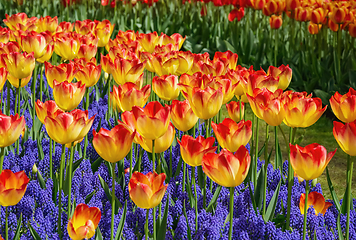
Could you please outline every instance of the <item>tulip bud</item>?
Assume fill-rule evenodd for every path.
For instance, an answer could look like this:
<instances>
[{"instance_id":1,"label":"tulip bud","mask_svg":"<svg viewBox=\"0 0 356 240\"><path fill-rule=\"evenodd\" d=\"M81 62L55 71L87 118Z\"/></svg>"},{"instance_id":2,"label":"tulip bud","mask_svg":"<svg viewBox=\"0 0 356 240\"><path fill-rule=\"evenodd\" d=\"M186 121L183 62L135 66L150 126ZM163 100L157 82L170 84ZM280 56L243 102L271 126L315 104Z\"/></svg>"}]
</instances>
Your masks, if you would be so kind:
<instances>
[{"instance_id":1,"label":"tulip bud","mask_svg":"<svg viewBox=\"0 0 356 240\"><path fill-rule=\"evenodd\" d=\"M271 29L279 29L282 25L282 17L280 16L272 15L269 20L270 21L270 25Z\"/></svg>"}]
</instances>

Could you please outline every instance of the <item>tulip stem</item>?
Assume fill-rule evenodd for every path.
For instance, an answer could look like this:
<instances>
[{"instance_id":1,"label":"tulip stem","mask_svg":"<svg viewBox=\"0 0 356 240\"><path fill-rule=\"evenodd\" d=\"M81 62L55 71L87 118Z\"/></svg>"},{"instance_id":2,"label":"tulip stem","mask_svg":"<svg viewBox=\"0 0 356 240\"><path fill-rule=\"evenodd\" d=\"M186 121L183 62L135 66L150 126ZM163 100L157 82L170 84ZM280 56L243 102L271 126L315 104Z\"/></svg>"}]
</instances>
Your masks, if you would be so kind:
<instances>
[{"instance_id":1,"label":"tulip stem","mask_svg":"<svg viewBox=\"0 0 356 240\"><path fill-rule=\"evenodd\" d=\"M348 155L348 159L347 178L347 193L348 191L346 202L347 219L346 224L346 239L349 240L350 219L350 213L351 197L351 187L352 181L353 167L354 161L352 160L350 155Z\"/></svg>"},{"instance_id":2,"label":"tulip stem","mask_svg":"<svg viewBox=\"0 0 356 240\"><path fill-rule=\"evenodd\" d=\"M229 240L233 239L232 238L233 222L233 211L234 207L233 209L234 199L234 187L230 187L230 219L229 236Z\"/></svg>"},{"instance_id":3,"label":"tulip stem","mask_svg":"<svg viewBox=\"0 0 356 240\"><path fill-rule=\"evenodd\" d=\"M0 174L2 172L4 159L5 151L5 147L1 147L0 150Z\"/></svg>"},{"instance_id":4,"label":"tulip stem","mask_svg":"<svg viewBox=\"0 0 356 240\"><path fill-rule=\"evenodd\" d=\"M155 140L152 140L152 160L153 168L153 172L155 172Z\"/></svg>"},{"instance_id":5,"label":"tulip stem","mask_svg":"<svg viewBox=\"0 0 356 240\"><path fill-rule=\"evenodd\" d=\"M6 110L8 116L9 114L10 116L10 90L11 86L8 80L6 84L7 92L7 103L6 107L7 111Z\"/></svg>"},{"instance_id":6,"label":"tulip stem","mask_svg":"<svg viewBox=\"0 0 356 240\"><path fill-rule=\"evenodd\" d=\"M85 135L84 146L83 157L85 160L86 156L87 149L88 143L88 135L87 134ZM89 106L89 88L86 88L85 93L86 98L85 105L85 110L88 110Z\"/></svg>"},{"instance_id":7,"label":"tulip stem","mask_svg":"<svg viewBox=\"0 0 356 240\"><path fill-rule=\"evenodd\" d=\"M197 232L198 228L198 212L197 201L198 201L196 188L195 175L195 166L192 166L191 169L191 179L192 183L194 186L195 202L194 201L195 205L194 207L195 209L195 228Z\"/></svg>"},{"instance_id":8,"label":"tulip stem","mask_svg":"<svg viewBox=\"0 0 356 240\"><path fill-rule=\"evenodd\" d=\"M20 109L21 103L20 105L21 98L20 97L21 91L20 93L21 88L20 90L21 86L21 79L19 79L19 87L17 88L18 102L18 111L17 112L20 116Z\"/></svg>"},{"instance_id":9,"label":"tulip stem","mask_svg":"<svg viewBox=\"0 0 356 240\"><path fill-rule=\"evenodd\" d=\"M59 193L58 208L59 212L58 217L58 234L60 239L62 239L61 226L62 205L62 201L61 203L62 197L63 181L63 177L65 158L65 146L63 143L62 148L61 155L61 159L59 173Z\"/></svg>"},{"instance_id":10,"label":"tulip stem","mask_svg":"<svg viewBox=\"0 0 356 240\"><path fill-rule=\"evenodd\" d=\"M69 173L69 183L68 200L68 214L67 212L68 220L71 216L71 197L72 179L72 173L74 152L73 141L71 144L70 152L69 169L67 172L68 175Z\"/></svg>"},{"instance_id":11,"label":"tulip stem","mask_svg":"<svg viewBox=\"0 0 356 240\"><path fill-rule=\"evenodd\" d=\"M309 185L309 180L306 180L306 187L305 196L304 213L303 230L303 240L307 239L306 238L306 231L307 217L308 201Z\"/></svg>"},{"instance_id":12,"label":"tulip stem","mask_svg":"<svg viewBox=\"0 0 356 240\"><path fill-rule=\"evenodd\" d=\"M255 135L256 133L255 140L255 149L254 147L255 153L254 155L255 159L255 167L254 171L255 169L254 176L254 183L256 184L255 186L256 188L257 182L257 169L258 153L258 143L259 127L259 119L257 116L256 121L256 131Z\"/></svg>"},{"instance_id":13,"label":"tulip stem","mask_svg":"<svg viewBox=\"0 0 356 240\"><path fill-rule=\"evenodd\" d=\"M279 149L277 149L278 147L278 131L277 126L274 127L275 141L275 169L280 168L281 170L281 164L280 166L279 158L277 150Z\"/></svg>"},{"instance_id":14,"label":"tulip stem","mask_svg":"<svg viewBox=\"0 0 356 240\"><path fill-rule=\"evenodd\" d=\"M1 91L0 105L0 110L2 110L3 102L2 98L3 100L4 90L3 88ZM5 112L5 111L4 110L4 112Z\"/></svg>"},{"instance_id":15,"label":"tulip stem","mask_svg":"<svg viewBox=\"0 0 356 240\"><path fill-rule=\"evenodd\" d=\"M279 34L277 29L274 29L275 38L274 47L274 64L276 68L277 66L277 62L278 48Z\"/></svg>"},{"instance_id":16,"label":"tulip stem","mask_svg":"<svg viewBox=\"0 0 356 240\"><path fill-rule=\"evenodd\" d=\"M42 102L42 98L43 92L42 94L43 89L42 91L43 87L43 77L44 65L42 65L41 70L40 82L39 86L40 98L41 103Z\"/></svg>"},{"instance_id":17,"label":"tulip stem","mask_svg":"<svg viewBox=\"0 0 356 240\"><path fill-rule=\"evenodd\" d=\"M8 240L8 217L9 215L8 211L8 207L6 207L6 215L5 230L6 234L5 235L6 240Z\"/></svg>"},{"instance_id":18,"label":"tulip stem","mask_svg":"<svg viewBox=\"0 0 356 240\"><path fill-rule=\"evenodd\" d=\"M130 171L129 176L131 180L132 172L132 168L133 162L132 164L133 160L133 154L134 154L132 149L132 145L131 144L130 154L129 152L130 162ZM136 160L137 162L137 159Z\"/></svg>"},{"instance_id":19,"label":"tulip stem","mask_svg":"<svg viewBox=\"0 0 356 240\"><path fill-rule=\"evenodd\" d=\"M203 184L203 207L205 210L206 206L206 194L207 196L206 192L207 190L206 188L207 180L207 176L204 172L203 175L204 173ZM205 120L206 130L206 139L210 137L210 127L209 127L211 123L211 119L207 119Z\"/></svg>"},{"instance_id":20,"label":"tulip stem","mask_svg":"<svg viewBox=\"0 0 356 240\"><path fill-rule=\"evenodd\" d=\"M182 187L182 191L184 194L185 190L185 186L186 172L186 164L183 160L183 174Z\"/></svg>"},{"instance_id":21,"label":"tulip stem","mask_svg":"<svg viewBox=\"0 0 356 240\"><path fill-rule=\"evenodd\" d=\"M109 239L113 240L114 238L114 225L115 203L115 163L111 163L112 169L112 197L111 202L112 206L111 219L111 238Z\"/></svg>"},{"instance_id":22,"label":"tulip stem","mask_svg":"<svg viewBox=\"0 0 356 240\"><path fill-rule=\"evenodd\" d=\"M265 156L265 162L264 166L265 168L264 183L263 200L263 208L262 215L264 216L266 212L266 198L267 180L267 170L269 162L268 155L268 134L269 126L266 122L266 133L265 150L264 152Z\"/></svg>"},{"instance_id":23,"label":"tulip stem","mask_svg":"<svg viewBox=\"0 0 356 240\"><path fill-rule=\"evenodd\" d=\"M50 179L53 179L53 162L52 157L53 159L52 154L53 156L52 147L53 149L52 145L53 147L53 141L50 137L50 144L49 142L50 146L50 155L49 153L50 160L50 164L49 168L50 166L49 172L50 170L49 176L50 174Z\"/></svg>"},{"instance_id":24,"label":"tulip stem","mask_svg":"<svg viewBox=\"0 0 356 240\"><path fill-rule=\"evenodd\" d=\"M35 124L35 117L36 113L35 108L36 90L37 74L37 70L39 65L35 64L35 67L33 73L35 74L32 77L32 87L31 92L32 90L32 99L31 103L32 101L33 119L33 127ZM34 135L34 132L33 133Z\"/></svg>"},{"instance_id":25,"label":"tulip stem","mask_svg":"<svg viewBox=\"0 0 356 240\"><path fill-rule=\"evenodd\" d=\"M287 144L288 154L288 194L287 203L288 201L287 210L287 214L286 229L289 229L290 223L291 204L291 199L292 187L294 183L294 172L291 165L290 158L290 149L289 144ZM289 143L293 144L294 140L294 137L296 132L296 128L290 128ZM284 134L282 130L283 136Z\"/></svg>"},{"instance_id":26,"label":"tulip stem","mask_svg":"<svg viewBox=\"0 0 356 240\"><path fill-rule=\"evenodd\" d=\"M156 207L155 207L152 209L153 213L153 239L156 240Z\"/></svg>"},{"instance_id":27,"label":"tulip stem","mask_svg":"<svg viewBox=\"0 0 356 240\"><path fill-rule=\"evenodd\" d=\"M145 240L148 240L148 233L149 235L148 230L149 214L149 210L151 209L146 209L146 216L145 231Z\"/></svg>"},{"instance_id":28,"label":"tulip stem","mask_svg":"<svg viewBox=\"0 0 356 240\"><path fill-rule=\"evenodd\" d=\"M241 98L239 98L239 119L241 122L242 118L242 107Z\"/></svg>"}]
</instances>

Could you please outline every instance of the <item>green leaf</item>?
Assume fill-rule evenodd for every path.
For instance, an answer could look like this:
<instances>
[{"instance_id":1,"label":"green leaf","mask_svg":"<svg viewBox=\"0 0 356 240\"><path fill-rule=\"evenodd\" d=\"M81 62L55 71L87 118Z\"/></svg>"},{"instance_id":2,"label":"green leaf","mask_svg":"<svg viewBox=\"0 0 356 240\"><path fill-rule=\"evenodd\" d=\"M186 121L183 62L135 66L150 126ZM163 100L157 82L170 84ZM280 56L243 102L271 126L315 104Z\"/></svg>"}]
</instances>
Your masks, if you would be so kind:
<instances>
[{"instance_id":1,"label":"green leaf","mask_svg":"<svg viewBox=\"0 0 356 240\"><path fill-rule=\"evenodd\" d=\"M99 174L98 177L99 175L99 180L102 187L103 188L106 195L109 201L111 201L112 197L112 194L108 186ZM118 209L122 207L122 205L119 201L115 195L115 214L119 213L118 212Z\"/></svg>"},{"instance_id":2,"label":"green leaf","mask_svg":"<svg viewBox=\"0 0 356 240\"><path fill-rule=\"evenodd\" d=\"M194 204L195 204L195 200L194 196L192 192L192 188L191 181L189 181L189 176L188 172L189 174L188 168L186 168L186 183L187 187L186 185L186 190L188 194L189 202L191 207L193 208Z\"/></svg>"},{"instance_id":3,"label":"green leaf","mask_svg":"<svg viewBox=\"0 0 356 240\"><path fill-rule=\"evenodd\" d=\"M37 179L39 183L41 188L44 189L46 189L46 184L40 172L40 170L37 170Z\"/></svg>"},{"instance_id":4,"label":"green leaf","mask_svg":"<svg viewBox=\"0 0 356 240\"><path fill-rule=\"evenodd\" d=\"M274 218L275 209L277 204L279 192L280 191L281 181L279 181L278 185L273 195L267 208L266 212L264 216L264 220L265 222L270 221Z\"/></svg>"},{"instance_id":5,"label":"green leaf","mask_svg":"<svg viewBox=\"0 0 356 240\"><path fill-rule=\"evenodd\" d=\"M157 239L166 239L166 235L167 221L168 213L170 198L169 193L167 197L166 204L164 214L162 220L161 218L160 226L157 232Z\"/></svg>"},{"instance_id":6,"label":"green leaf","mask_svg":"<svg viewBox=\"0 0 356 240\"><path fill-rule=\"evenodd\" d=\"M17 227L14 238L12 239L14 240L16 240L20 239L21 232L22 218L22 214L21 212L20 217L17 222Z\"/></svg>"},{"instance_id":7,"label":"green leaf","mask_svg":"<svg viewBox=\"0 0 356 240\"><path fill-rule=\"evenodd\" d=\"M182 157L180 157L177 167L176 171L174 175L174 178L178 176L181 170L183 163Z\"/></svg>"},{"instance_id":8,"label":"green leaf","mask_svg":"<svg viewBox=\"0 0 356 240\"><path fill-rule=\"evenodd\" d=\"M99 227L97 227L95 236L95 240L103 240L102 234Z\"/></svg>"},{"instance_id":9,"label":"green leaf","mask_svg":"<svg viewBox=\"0 0 356 240\"><path fill-rule=\"evenodd\" d=\"M250 195L250 196L254 210L257 216L257 213L258 215L256 204L255 199L253 195L252 189L251 188L251 184L250 186L251 182L248 183L248 184Z\"/></svg>"},{"instance_id":10,"label":"green leaf","mask_svg":"<svg viewBox=\"0 0 356 240\"><path fill-rule=\"evenodd\" d=\"M31 235L32 236L34 240L41 240L41 238L34 228L29 224L29 227Z\"/></svg>"},{"instance_id":11,"label":"green leaf","mask_svg":"<svg viewBox=\"0 0 356 240\"><path fill-rule=\"evenodd\" d=\"M91 164L91 168L93 172L96 172L101 164L103 160L100 156Z\"/></svg>"},{"instance_id":12,"label":"green leaf","mask_svg":"<svg viewBox=\"0 0 356 240\"><path fill-rule=\"evenodd\" d=\"M219 196L220 192L222 188L222 187L220 184L216 189L212 198L208 205L207 210L205 211L209 212L212 212L213 208L214 207Z\"/></svg>"},{"instance_id":13,"label":"green leaf","mask_svg":"<svg viewBox=\"0 0 356 240\"><path fill-rule=\"evenodd\" d=\"M260 170L257 177L257 183L254 189L254 197L256 204L257 208L261 210L262 208L263 199L264 185L265 172L265 168L264 165L263 165Z\"/></svg>"},{"instance_id":14,"label":"green leaf","mask_svg":"<svg viewBox=\"0 0 356 240\"><path fill-rule=\"evenodd\" d=\"M96 191L94 190L89 194L87 195L85 199L85 203L88 204L94 195Z\"/></svg>"},{"instance_id":15,"label":"green leaf","mask_svg":"<svg viewBox=\"0 0 356 240\"><path fill-rule=\"evenodd\" d=\"M344 238L340 222L341 215L339 211L339 214L337 220L337 228L339 240L344 240Z\"/></svg>"},{"instance_id":16,"label":"green leaf","mask_svg":"<svg viewBox=\"0 0 356 240\"><path fill-rule=\"evenodd\" d=\"M123 231L125 221L126 221L127 204L127 199L125 202L123 213L120 220L118 227L116 232L115 239L116 240L120 239Z\"/></svg>"},{"instance_id":17,"label":"green leaf","mask_svg":"<svg viewBox=\"0 0 356 240\"><path fill-rule=\"evenodd\" d=\"M192 237L190 228L187 216L185 204L185 200L183 203L183 213L185 217L187 224L187 234L188 240L192 240Z\"/></svg>"},{"instance_id":18,"label":"green leaf","mask_svg":"<svg viewBox=\"0 0 356 240\"><path fill-rule=\"evenodd\" d=\"M328 167L326 167L326 173L328 186L333 200L336 207L339 213L341 210L341 206L338 198L335 191L332 183L330 177L328 169Z\"/></svg>"}]
</instances>

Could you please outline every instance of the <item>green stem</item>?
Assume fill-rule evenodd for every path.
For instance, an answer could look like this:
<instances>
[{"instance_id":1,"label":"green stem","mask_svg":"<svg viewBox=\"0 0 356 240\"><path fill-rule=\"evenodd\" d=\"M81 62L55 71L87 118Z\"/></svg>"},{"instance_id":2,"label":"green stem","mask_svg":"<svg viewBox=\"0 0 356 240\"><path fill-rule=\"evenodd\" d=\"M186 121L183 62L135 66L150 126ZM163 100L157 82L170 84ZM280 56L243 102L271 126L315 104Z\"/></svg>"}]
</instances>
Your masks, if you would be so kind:
<instances>
[{"instance_id":1,"label":"green stem","mask_svg":"<svg viewBox=\"0 0 356 240\"><path fill-rule=\"evenodd\" d=\"M278 45L279 37L278 30L276 29L274 29L275 37L274 52L274 66L277 67L277 61L278 49Z\"/></svg>"},{"instance_id":2,"label":"green stem","mask_svg":"<svg viewBox=\"0 0 356 240\"><path fill-rule=\"evenodd\" d=\"M252 122L252 133L250 149L250 153L252 162L251 163L250 174L251 179L250 179L255 185L255 178L254 176L255 172L256 164L254 160L255 159L254 157L255 137L255 133L256 117L253 113Z\"/></svg>"},{"instance_id":3,"label":"green stem","mask_svg":"<svg viewBox=\"0 0 356 240\"><path fill-rule=\"evenodd\" d=\"M278 146L278 130L277 126L274 127L275 143L275 167L276 169L279 168L281 169L281 164L280 166L279 158L277 150Z\"/></svg>"},{"instance_id":4,"label":"green stem","mask_svg":"<svg viewBox=\"0 0 356 240\"><path fill-rule=\"evenodd\" d=\"M145 231L145 240L148 240L148 229L149 215L149 210L151 209L146 209L146 216Z\"/></svg>"},{"instance_id":5,"label":"green stem","mask_svg":"<svg viewBox=\"0 0 356 240\"><path fill-rule=\"evenodd\" d=\"M6 208L6 218L5 227L5 231L6 235L5 233L5 239L8 240L8 234L9 236L8 231L8 215L9 217L8 209L8 205Z\"/></svg>"},{"instance_id":6,"label":"green stem","mask_svg":"<svg viewBox=\"0 0 356 240\"><path fill-rule=\"evenodd\" d=\"M21 103L20 105L21 98L20 97L21 79L19 79L19 87L17 88L18 102L18 110L17 112L20 116L20 109Z\"/></svg>"},{"instance_id":7,"label":"green stem","mask_svg":"<svg viewBox=\"0 0 356 240\"><path fill-rule=\"evenodd\" d=\"M255 140L255 149L254 147L255 153L254 155L255 159L255 167L254 171L255 169L254 176L254 183L257 184L257 169L258 153L258 143L259 127L259 119L257 116L256 121L256 131L255 135L256 133Z\"/></svg>"},{"instance_id":8,"label":"green stem","mask_svg":"<svg viewBox=\"0 0 356 240\"><path fill-rule=\"evenodd\" d=\"M194 201L195 205L194 207L195 209L195 229L197 232L198 228L198 212L197 201L198 201L196 188L195 175L195 168L193 165L191 168L191 179L192 183L194 186L195 202Z\"/></svg>"},{"instance_id":9,"label":"green stem","mask_svg":"<svg viewBox=\"0 0 356 240\"><path fill-rule=\"evenodd\" d=\"M5 147L1 147L0 150L0 174L2 172L4 159L5 151Z\"/></svg>"},{"instance_id":10,"label":"green stem","mask_svg":"<svg viewBox=\"0 0 356 240\"><path fill-rule=\"evenodd\" d=\"M267 170L269 162L268 161L268 132L269 126L266 122L266 132L265 149L265 162L264 166L265 168L264 183L263 200L263 210L262 215L264 216L266 212L266 198L267 180Z\"/></svg>"},{"instance_id":11,"label":"green stem","mask_svg":"<svg viewBox=\"0 0 356 240\"><path fill-rule=\"evenodd\" d=\"M52 155L53 155L52 149L53 143L53 141L50 137L50 155L49 153L50 161L50 174L49 174L51 179L53 179L53 162L52 157L53 159Z\"/></svg>"},{"instance_id":12,"label":"green stem","mask_svg":"<svg viewBox=\"0 0 356 240\"><path fill-rule=\"evenodd\" d=\"M154 207L153 210L153 239L156 240L156 207Z\"/></svg>"},{"instance_id":13,"label":"green stem","mask_svg":"<svg viewBox=\"0 0 356 240\"><path fill-rule=\"evenodd\" d=\"M182 187L182 191L184 194L185 190L185 186L186 172L186 164L183 160L183 174Z\"/></svg>"},{"instance_id":14,"label":"green stem","mask_svg":"<svg viewBox=\"0 0 356 240\"><path fill-rule=\"evenodd\" d=\"M2 98L3 100L4 90L1 90L1 94L0 105L0 110L2 110L3 105L3 101ZM5 112L5 111L4 110L4 112Z\"/></svg>"},{"instance_id":15,"label":"green stem","mask_svg":"<svg viewBox=\"0 0 356 240\"><path fill-rule=\"evenodd\" d=\"M42 98L43 84L43 77L44 65L42 65L41 71L40 82L40 86L39 84L40 90L39 88L40 96L40 100L42 103Z\"/></svg>"},{"instance_id":16,"label":"green stem","mask_svg":"<svg viewBox=\"0 0 356 240\"><path fill-rule=\"evenodd\" d=\"M113 240L114 238L114 225L115 203L115 163L111 163L112 169L112 197L111 202L112 206L111 219L111 238L109 239Z\"/></svg>"},{"instance_id":17,"label":"green stem","mask_svg":"<svg viewBox=\"0 0 356 240\"><path fill-rule=\"evenodd\" d=\"M234 187L230 187L230 219L229 236L229 240L233 239L232 238L233 222L233 212L234 196Z\"/></svg>"},{"instance_id":18,"label":"green stem","mask_svg":"<svg viewBox=\"0 0 356 240\"><path fill-rule=\"evenodd\" d=\"M131 180L132 172L133 167L132 169L132 167L133 163L132 165L133 159L133 152L132 147L131 145L130 154L129 152L130 162L130 171L129 176Z\"/></svg>"},{"instance_id":19,"label":"green stem","mask_svg":"<svg viewBox=\"0 0 356 240\"><path fill-rule=\"evenodd\" d=\"M69 184L68 201L68 220L71 216L70 217L71 211L71 196L72 180L72 170L73 166L74 150L73 143L71 143L70 154L69 167L69 171L68 169L67 174L69 174Z\"/></svg>"},{"instance_id":20,"label":"green stem","mask_svg":"<svg viewBox=\"0 0 356 240\"><path fill-rule=\"evenodd\" d=\"M61 203L62 198L63 180L64 171L65 153L65 146L63 143L62 148L61 155L61 159L59 173L59 195L58 206L59 210L58 219L58 234L60 239L62 239L61 226L62 205L62 201Z\"/></svg>"},{"instance_id":21,"label":"green stem","mask_svg":"<svg viewBox=\"0 0 356 240\"><path fill-rule=\"evenodd\" d=\"M84 141L84 146L83 157L85 160L86 156L87 149L88 143L88 136L86 133ZM88 110L89 104L89 88L86 88L85 93L86 98L85 105L85 110Z\"/></svg>"},{"instance_id":22,"label":"green stem","mask_svg":"<svg viewBox=\"0 0 356 240\"><path fill-rule=\"evenodd\" d=\"M292 168L290 158L290 149L289 144L287 144L288 156L288 194L287 203L288 201L287 210L287 214L286 229L289 229L290 223L291 205L291 198L292 188L294 184L294 171ZM289 143L293 144L296 131L296 128L290 128L290 134Z\"/></svg>"},{"instance_id":23,"label":"green stem","mask_svg":"<svg viewBox=\"0 0 356 240\"><path fill-rule=\"evenodd\" d=\"M173 176L172 167L172 144L170 147L170 161L169 166L171 178Z\"/></svg>"},{"instance_id":24,"label":"green stem","mask_svg":"<svg viewBox=\"0 0 356 240\"><path fill-rule=\"evenodd\" d=\"M207 192L206 186L207 180L207 176L204 172L203 185L203 207L205 210L206 206L206 196L207 194L206 190ZM207 119L205 120L206 130L206 139L210 137L210 129L211 119Z\"/></svg>"},{"instance_id":25,"label":"green stem","mask_svg":"<svg viewBox=\"0 0 356 240\"><path fill-rule=\"evenodd\" d=\"M35 107L36 91L37 74L37 70L39 65L37 64L36 63L33 73L34 73L32 79L33 83L32 81L32 90L31 88L32 94L32 99L31 103L32 101L33 119L33 127L35 124L35 117L34 117L36 114Z\"/></svg>"},{"instance_id":26,"label":"green stem","mask_svg":"<svg viewBox=\"0 0 356 240\"><path fill-rule=\"evenodd\" d=\"M351 198L351 187L352 181L353 167L354 161L352 160L350 155L348 155L348 159L347 178L347 192L348 192L347 196L346 209L347 213L346 230L346 239L349 240L349 236L350 220L350 207L352 199Z\"/></svg>"},{"instance_id":27,"label":"green stem","mask_svg":"<svg viewBox=\"0 0 356 240\"><path fill-rule=\"evenodd\" d=\"M303 230L303 240L307 239L306 238L306 233L307 217L308 201L309 185L309 180L306 180L306 187L305 196L304 213Z\"/></svg>"},{"instance_id":28,"label":"green stem","mask_svg":"<svg viewBox=\"0 0 356 240\"><path fill-rule=\"evenodd\" d=\"M6 82L7 94L7 102L6 106L7 112L6 110L8 117L10 114L10 90L11 86L9 82L9 81Z\"/></svg>"},{"instance_id":29,"label":"green stem","mask_svg":"<svg viewBox=\"0 0 356 240\"><path fill-rule=\"evenodd\" d=\"M242 119L242 115L243 117L242 113L243 115L242 108L241 98L239 98L239 119L241 122Z\"/></svg>"},{"instance_id":30,"label":"green stem","mask_svg":"<svg viewBox=\"0 0 356 240\"><path fill-rule=\"evenodd\" d=\"M156 171L155 170L155 140L152 140L152 156L153 168L152 172Z\"/></svg>"}]
</instances>

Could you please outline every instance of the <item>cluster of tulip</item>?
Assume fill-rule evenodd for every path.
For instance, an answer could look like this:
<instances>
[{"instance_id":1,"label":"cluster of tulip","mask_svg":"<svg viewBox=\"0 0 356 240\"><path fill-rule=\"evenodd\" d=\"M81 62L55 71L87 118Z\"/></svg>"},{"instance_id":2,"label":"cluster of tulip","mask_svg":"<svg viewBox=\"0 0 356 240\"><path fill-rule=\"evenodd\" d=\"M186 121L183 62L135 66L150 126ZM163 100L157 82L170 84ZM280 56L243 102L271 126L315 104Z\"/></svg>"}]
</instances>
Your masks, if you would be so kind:
<instances>
[{"instance_id":1,"label":"cluster of tulip","mask_svg":"<svg viewBox=\"0 0 356 240\"><path fill-rule=\"evenodd\" d=\"M53 89L53 101L34 100L36 96L33 88L32 111L44 126L51 141L50 145L52 154L52 140L62 145L62 153L59 169L53 169L52 155L49 174L53 180L55 171L59 178L58 221L58 232L61 237L62 196L64 172L69 173L68 205L67 211L69 236L74 240L93 237L101 215L100 210L79 203L72 217L71 183L73 166L74 145L85 140L84 155L88 141L87 136L96 116L88 117L89 88L95 86L99 80L106 84L109 107L107 117L116 117L115 126L110 130L102 128L98 131L93 130L92 144L101 158L110 163L112 173L115 177L115 163L120 162L128 155L130 159L130 180L128 187L131 199L138 207L147 209L145 235L147 239L149 209L154 208L160 204L168 185L164 185L166 175L163 171L160 157L156 160L156 155L169 149L176 135L176 129L185 133L179 141L183 162L183 190L185 186L186 163L192 167L191 180L195 190L195 227L198 228L198 204L195 182L195 167L203 176L203 207L206 208L206 177L220 185L230 188L230 220L229 239L232 239L233 201L235 187L241 184L248 175L255 187L257 183L258 119L264 120L267 126L279 127L283 122L292 129L289 145L290 155L288 178L288 206L287 227L289 223L291 193L294 177L293 170L306 181L306 195L300 196L300 208L304 216L304 238L306 224L307 208L314 204L316 212L325 213L329 205L319 193L308 193L309 181L320 176L336 151L327 154L325 148L318 144L311 144L304 148L294 144L295 129L308 127L316 122L325 111L319 98L313 98L305 92L284 91L292 79L292 70L287 66L269 67L268 71L248 69L237 65L237 54L230 52L216 52L212 61L208 55L179 51L185 39L179 34L168 35L155 33L139 34L131 30L119 32L115 39L110 39L114 26L108 21L78 21L74 24L67 22L58 23L57 17L28 18L26 14L21 13L6 17L5 23L10 29L1 28L0 87L9 79L6 91L10 92L10 84L17 88L19 105L15 109L16 116L10 116L9 97L6 105L7 115L0 114L0 125L1 171L6 147L13 144L25 130L25 119L18 116L21 110L19 89L27 84L40 66L44 69L48 85ZM4 170L0 176L0 202L2 206L16 205L23 195L29 180L21 173L14 173ZM354 122L355 91L351 90L346 96L335 94L331 104L336 115L345 122ZM133 142L152 154L153 170L148 173L133 172L132 159L132 146ZM355 134L355 122L344 125L335 122L334 134L342 149L352 156L356 155L351 142ZM113 177L111 196L112 213L111 218L111 240L114 236L115 181ZM198 118L205 122L205 136L194 136ZM252 121L245 121L245 103L249 103L255 115ZM267 174L265 174L262 215L266 214L267 203L266 198ZM221 121L221 107L225 103L230 117ZM96 65L97 47L108 55L101 54L101 65ZM153 210L153 238L156 238L156 210ZM76 109L86 94L85 111ZM266 141L265 150L265 170L268 165L268 146ZM281 169L283 160L276 158L275 167ZM220 147L214 147L215 137L210 137L211 127ZM352 162L349 158L349 180L352 179ZM70 159L65 160L65 148L70 148ZM252 146L250 154L245 146L252 138ZM351 181L348 182L348 204L351 196ZM151 87L148 72L158 75L153 77ZM102 68L110 77L100 77ZM63 63L57 65L56 55L61 57ZM19 189L13 197L8 189ZM1 193L4 192L11 197L3 200ZM148 84L143 87L144 75ZM187 134L193 128L193 137ZM231 101L235 96L239 101ZM163 107L160 102L168 103ZM220 154L214 153L221 148ZM349 229L347 224L346 237Z\"/></svg>"}]
</instances>

